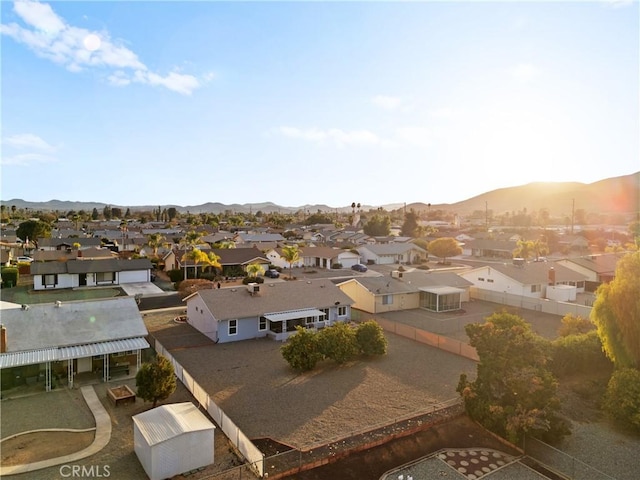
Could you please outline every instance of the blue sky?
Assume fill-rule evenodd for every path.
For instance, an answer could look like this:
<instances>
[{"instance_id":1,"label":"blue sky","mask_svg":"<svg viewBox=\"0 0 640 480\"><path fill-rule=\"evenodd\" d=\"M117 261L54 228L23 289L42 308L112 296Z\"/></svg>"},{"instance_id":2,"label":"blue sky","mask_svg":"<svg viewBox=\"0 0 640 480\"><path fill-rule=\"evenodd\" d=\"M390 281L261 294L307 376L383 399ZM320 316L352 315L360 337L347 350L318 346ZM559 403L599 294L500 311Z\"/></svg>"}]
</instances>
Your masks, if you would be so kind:
<instances>
[{"instance_id":1,"label":"blue sky","mask_svg":"<svg viewBox=\"0 0 640 480\"><path fill-rule=\"evenodd\" d=\"M274 202L286 207L320 203L339 208L355 202L371 205L421 201L434 204L455 202L498 188L540 181L578 181L586 183L639 171L639 22L638 1L613 0L585 2L152 2L1 2L1 199L96 201L125 206L133 205Z\"/></svg>"}]
</instances>

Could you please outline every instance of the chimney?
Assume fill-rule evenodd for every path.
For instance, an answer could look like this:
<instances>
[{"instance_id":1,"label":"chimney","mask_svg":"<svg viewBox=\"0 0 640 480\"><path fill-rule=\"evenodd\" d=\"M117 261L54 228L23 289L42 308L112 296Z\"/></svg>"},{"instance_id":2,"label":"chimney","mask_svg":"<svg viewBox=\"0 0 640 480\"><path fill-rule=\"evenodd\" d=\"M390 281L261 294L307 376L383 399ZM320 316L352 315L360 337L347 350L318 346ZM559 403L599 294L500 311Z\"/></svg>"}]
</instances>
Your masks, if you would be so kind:
<instances>
[{"instance_id":1,"label":"chimney","mask_svg":"<svg viewBox=\"0 0 640 480\"><path fill-rule=\"evenodd\" d=\"M548 272L548 277L549 285L554 286L556 283L556 273L553 267L551 267Z\"/></svg>"},{"instance_id":2,"label":"chimney","mask_svg":"<svg viewBox=\"0 0 640 480\"><path fill-rule=\"evenodd\" d=\"M83 256L82 251L83 250L78 249L77 252L77 257L80 258Z\"/></svg>"},{"instance_id":3,"label":"chimney","mask_svg":"<svg viewBox=\"0 0 640 480\"><path fill-rule=\"evenodd\" d=\"M6 353L7 349L7 335L6 328L4 325L0 325L0 353Z\"/></svg>"}]
</instances>

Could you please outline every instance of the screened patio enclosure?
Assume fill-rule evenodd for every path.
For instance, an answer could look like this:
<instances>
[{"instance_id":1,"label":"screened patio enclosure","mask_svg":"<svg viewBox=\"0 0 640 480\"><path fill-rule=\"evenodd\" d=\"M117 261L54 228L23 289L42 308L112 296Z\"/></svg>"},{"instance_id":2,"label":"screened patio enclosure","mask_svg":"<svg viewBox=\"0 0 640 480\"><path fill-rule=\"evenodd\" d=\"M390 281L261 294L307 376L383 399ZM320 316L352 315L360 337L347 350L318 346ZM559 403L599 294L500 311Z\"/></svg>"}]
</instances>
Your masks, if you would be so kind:
<instances>
[{"instance_id":1,"label":"screened patio enclosure","mask_svg":"<svg viewBox=\"0 0 640 480\"><path fill-rule=\"evenodd\" d=\"M326 326L328 317L328 313L317 309L304 309L291 311L265 314L264 318L268 323L268 337L278 341L284 341L290 336L296 332L296 327L301 326L304 328L312 328L316 329Z\"/></svg>"},{"instance_id":2,"label":"screened patio enclosure","mask_svg":"<svg viewBox=\"0 0 640 480\"><path fill-rule=\"evenodd\" d=\"M446 286L440 286L438 287L428 287L420 288L420 307L433 312L441 312L452 311L461 309L461 297L465 290L459 288Z\"/></svg>"}]
</instances>

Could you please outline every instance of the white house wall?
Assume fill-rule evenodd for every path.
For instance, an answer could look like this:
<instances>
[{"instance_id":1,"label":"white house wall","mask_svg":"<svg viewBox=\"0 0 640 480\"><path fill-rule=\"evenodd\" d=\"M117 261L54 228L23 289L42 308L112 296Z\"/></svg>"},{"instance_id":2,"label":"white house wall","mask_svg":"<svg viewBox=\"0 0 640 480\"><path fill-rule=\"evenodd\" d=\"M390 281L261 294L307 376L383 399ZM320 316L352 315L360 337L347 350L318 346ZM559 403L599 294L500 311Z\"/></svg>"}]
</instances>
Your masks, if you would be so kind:
<instances>
[{"instance_id":1,"label":"white house wall","mask_svg":"<svg viewBox=\"0 0 640 480\"><path fill-rule=\"evenodd\" d=\"M200 296L193 296L187 303L187 311L188 323L206 336L214 341L218 341L218 323L212 314L208 309L205 303Z\"/></svg>"},{"instance_id":2,"label":"white house wall","mask_svg":"<svg viewBox=\"0 0 640 480\"><path fill-rule=\"evenodd\" d=\"M34 285L34 290L48 290L68 288L73 288L78 287L78 275L66 274L62 273L57 275L57 282L55 286L48 286L45 288L42 281L43 275L33 275Z\"/></svg>"},{"instance_id":3,"label":"white house wall","mask_svg":"<svg viewBox=\"0 0 640 480\"><path fill-rule=\"evenodd\" d=\"M131 271L126 271L118 272L118 283L121 284L131 283L148 282L150 281L150 270L133 270Z\"/></svg>"},{"instance_id":4,"label":"white house wall","mask_svg":"<svg viewBox=\"0 0 640 480\"><path fill-rule=\"evenodd\" d=\"M535 298L541 298L545 293L546 286L541 284L540 291L532 293L530 284L522 284L506 276L489 266L458 274L463 278L473 283L475 287L485 290L496 292L501 292L517 295Z\"/></svg>"}]
</instances>

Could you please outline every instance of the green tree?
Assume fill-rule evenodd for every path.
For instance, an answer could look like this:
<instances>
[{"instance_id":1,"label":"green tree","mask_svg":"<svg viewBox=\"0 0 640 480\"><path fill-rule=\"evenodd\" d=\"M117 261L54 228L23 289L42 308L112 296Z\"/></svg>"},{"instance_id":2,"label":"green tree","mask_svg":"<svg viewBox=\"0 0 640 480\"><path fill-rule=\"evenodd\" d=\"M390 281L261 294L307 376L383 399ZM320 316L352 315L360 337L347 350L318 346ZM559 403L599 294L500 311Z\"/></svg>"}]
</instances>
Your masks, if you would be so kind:
<instances>
[{"instance_id":1,"label":"green tree","mask_svg":"<svg viewBox=\"0 0 640 480\"><path fill-rule=\"evenodd\" d=\"M182 261L184 261L186 255L189 250L193 250L197 245L202 244L202 233L191 230L184 235L180 241L180 245L184 248L186 254L182 256ZM185 261L184 264L184 280L188 279L187 278L187 266ZM199 261L203 261L201 257L198 257L202 260ZM196 267L196 273L197 271L197 265Z\"/></svg>"},{"instance_id":2,"label":"green tree","mask_svg":"<svg viewBox=\"0 0 640 480\"><path fill-rule=\"evenodd\" d=\"M168 221L170 222L174 220L177 216L178 213L176 208L174 207L170 207L165 211L167 211Z\"/></svg>"},{"instance_id":3,"label":"green tree","mask_svg":"<svg viewBox=\"0 0 640 480\"><path fill-rule=\"evenodd\" d=\"M289 264L289 278L292 278L292 265L297 262L300 258L300 251L297 245L292 245L290 246L286 246L282 248L282 256L285 261Z\"/></svg>"},{"instance_id":4,"label":"green tree","mask_svg":"<svg viewBox=\"0 0 640 480\"><path fill-rule=\"evenodd\" d=\"M157 257L157 253L160 246L162 246L165 240L165 238L162 234L158 233L154 233L149 235L147 243L153 249L153 253L154 257Z\"/></svg>"},{"instance_id":5,"label":"green tree","mask_svg":"<svg viewBox=\"0 0 640 480\"><path fill-rule=\"evenodd\" d=\"M404 236L418 238L420 230L418 223L418 216L412 208L405 216L404 222L401 228L401 234Z\"/></svg>"},{"instance_id":6,"label":"green tree","mask_svg":"<svg viewBox=\"0 0 640 480\"><path fill-rule=\"evenodd\" d=\"M382 216L375 213L364 226L363 230L366 235L375 236L386 236L390 234L390 228L391 224L389 216Z\"/></svg>"},{"instance_id":7,"label":"green tree","mask_svg":"<svg viewBox=\"0 0 640 480\"><path fill-rule=\"evenodd\" d=\"M209 258L207 254L197 248L193 248L188 251L182 256L181 261L185 262L185 281L186 279L186 266L187 260L191 260L194 264L194 278L198 278L198 263L209 263Z\"/></svg>"},{"instance_id":8,"label":"green tree","mask_svg":"<svg viewBox=\"0 0 640 480\"><path fill-rule=\"evenodd\" d=\"M263 265L259 263L255 262L248 265L247 264L246 271L248 276L253 278L257 278L259 276L264 275L265 271L265 269Z\"/></svg>"},{"instance_id":9,"label":"green tree","mask_svg":"<svg viewBox=\"0 0 640 480\"><path fill-rule=\"evenodd\" d=\"M428 248L429 253L437 257L442 259L442 263L446 263L446 258L462 254L462 249L454 238L450 237L443 237L434 240L429 243Z\"/></svg>"},{"instance_id":10,"label":"green tree","mask_svg":"<svg viewBox=\"0 0 640 480\"><path fill-rule=\"evenodd\" d=\"M49 238L51 235L51 226L47 223L37 220L28 220L19 224L18 228L16 230L16 236L26 242L28 240L37 246L37 242L38 238Z\"/></svg>"},{"instance_id":11,"label":"green tree","mask_svg":"<svg viewBox=\"0 0 640 480\"><path fill-rule=\"evenodd\" d=\"M614 278L611 282L603 284L596 290L596 297L590 317L596 326L606 354L613 361L617 368L630 367L640 369L640 251L624 255L617 263Z\"/></svg>"},{"instance_id":12,"label":"green tree","mask_svg":"<svg viewBox=\"0 0 640 480\"><path fill-rule=\"evenodd\" d=\"M318 361L322 360L323 355L320 351L318 337L314 331L298 326L296 328L297 332L288 339L286 344L281 347L281 352L285 360L293 369L301 371L308 371L313 369Z\"/></svg>"},{"instance_id":13,"label":"green tree","mask_svg":"<svg viewBox=\"0 0 640 480\"><path fill-rule=\"evenodd\" d=\"M485 323L470 324L465 327L471 346L475 347L479 357L475 382L468 382L466 374L462 374L457 390L463 398L466 410L470 417L512 442L517 443L528 433L546 440L557 439L568 432L567 426L557 415L560 405L556 392L557 382L546 365L550 357L550 346L547 341L536 335L522 318L505 312L499 312L487 317Z\"/></svg>"},{"instance_id":14,"label":"green tree","mask_svg":"<svg viewBox=\"0 0 640 480\"><path fill-rule=\"evenodd\" d=\"M222 258L215 253L211 251L210 250L207 254L207 259L204 263L210 268L208 269L215 269L219 271L223 271L223 267L219 260Z\"/></svg>"},{"instance_id":15,"label":"green tree","mask_svg":"<svg viewBox=\"0 0 640 480\"><path fill-rule=\"evenodd\" d=\"M558 333L562 338L571 335L578 335L587 333L594 329L594 325L588 318L586 319L579 315L575 315L571 313L566 313L562 319L560 328L558 329Z\"/></svg>"},{"instance_id":16,"label":"green tree","mask_svg":"<svg viewBox=\"0 0 640 480\"><path fill-rule=\"evenodd\" d=\"M378 323L373 320L369 320L358 325L356 332L356 339L361 352L365 355L383 355L387 353L387 348L388 342L384 335L382 327Z\"/></svg>"},{"instance_id":17,"label":"green tree","mask_svg":"<svg viewBox=\"0 0 640 480\"><path fill-rule=\"evenodd\" d=\"M634 368L621 368L614 372L609 382L604 400L604 409L613 419L639 433L640 433L640 371Z\"/></svg>"},{"instance_id":18,"label":"green tree","mask_svg":"<svg viewBox=\"0 0 640 480\"><path fill-rule=\"evenodd\" d=\"M136 379L137 395L144 400L153 403L152 407L156 406L158 401L166 400L176 389L176 380L173 366L169 360L163 356L159 355L151 362L142 364L136 375Z\"/></svg>"},{"instance_id":19,"label":"green tree","mask_svg":"<svg viewBox=\"0 0 640 480\"><path fill-rule=\"evenodd\" d=\"M343 322L339 322L329 327L322 329L318 334L318 338L320 350L324 357L331 359L340 364L348 362L358 355L359 349L355 330L347 324Z\"/></svg>"},{"instance_id":20,"label":"green tree","mask_svg":"<svg viewBox=\"0 0 640 480\"><path fill-rule=\"evenodd\" d=\"M522 258L526 260L526 259L530 258L534 250L534 242L525 240L517 240L517 248L513 252L514 257Z\"/></svg>"},{"instance_id":21,"label":"green tree","mask_svg":"<svg viewBox=\"0 0 640 480\"><path fill-rule=\"evenodd\" d=\"M99 217L99 213L97 209L97 208L94 207L92 211L92 212L91 216L92 220L97 220Z\"/></svg>"}]
</instances>

